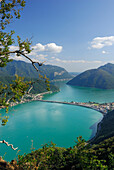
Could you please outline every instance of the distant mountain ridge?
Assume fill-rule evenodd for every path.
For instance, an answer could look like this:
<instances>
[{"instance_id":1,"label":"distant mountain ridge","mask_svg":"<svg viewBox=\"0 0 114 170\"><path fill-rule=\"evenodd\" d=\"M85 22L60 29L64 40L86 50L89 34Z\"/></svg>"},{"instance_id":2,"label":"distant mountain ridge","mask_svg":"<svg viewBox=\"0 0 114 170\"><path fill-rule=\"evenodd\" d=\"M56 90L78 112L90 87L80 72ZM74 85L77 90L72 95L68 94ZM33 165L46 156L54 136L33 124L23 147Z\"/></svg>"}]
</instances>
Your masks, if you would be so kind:
<instances>
[{"instance_id":1,"label":"distant mountain ridge","mask_svg":"<svg viewBox=\"0 0 114 170\"><path fill-rule=\"evenodd\" d=\"M109 63L105 65L98 68L99 69L94 69L88 70L82 73L75 77L67 83L67 84L75 86L87 87L91 87L103 89L114 89L114 64Z\"/></svg>"},{"instance_id":2,"label":"distant mountain ridge","mask_svg":"<svg viewBox=\"0 0 114 170\"><path fill-rule=\"evenodd\" d=\"M13 75L17 74L22 77L25 77L38 78L38 73L34 68L31 63L27 63L23 61L19 61L13 60L12 62L8 63L6 67L2 68L0 68L0 75L6 76L10 75L8 76L15 76ZM61 78L65 79L72 78L72 77L64 68L56 66L50 65L44 65L40 67L39 68L40 72L39 73L47 76L50 80L57 79L63 79Z\"/></svg>"},{"instance_id":3,"label":"distant mountain ridge","mask_svg":"<svg viewBox=\"0 0 114 170\"><path fill-rule=\"evenodd\" d=\"M38 67L40 71L38 73L32 65L31 63L27 63L23 61L19 61L13 60L13 61L8 63L7 66L2 68L0 66L0 81L8 85L11 84L13 79L15 79L15 74L17 74L19 76L24 77L26 81L28 81L32 80L36 82L37 83L33 84L33 90L32 88L31 93L41 93L47 91L47 87L44 81L40 79L41 80L38 80L39 76L38 78L39 73L43 75L46 75L49 79L50 80L54 80L54 79L58 80L65 79L69 79L73 77L64 69L64 68L56 66L50 65L44 65L40 67ZM50 84L50 90L54 92L55 91L59 91L59 88L52 84ZM38 66L37 64L36 66Z\"/></svg>"}]
</instances>

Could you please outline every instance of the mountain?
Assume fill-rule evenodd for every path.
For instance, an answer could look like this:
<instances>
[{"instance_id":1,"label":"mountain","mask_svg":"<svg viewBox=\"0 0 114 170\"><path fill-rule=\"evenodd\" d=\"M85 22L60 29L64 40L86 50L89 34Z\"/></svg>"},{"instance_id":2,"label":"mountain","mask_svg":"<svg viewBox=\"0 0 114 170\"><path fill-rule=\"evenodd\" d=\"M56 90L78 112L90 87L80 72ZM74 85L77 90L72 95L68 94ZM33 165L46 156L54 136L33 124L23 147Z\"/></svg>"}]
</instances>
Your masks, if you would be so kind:
<instances>
[{"instance_id":1,"label":"mountain","mask_svg":"<svg viewBox=\"0 0 114 170\"><path fill-rule=\"evenodd\" d=\"M90 87L98 88L103 89L114 89L114 64L109 63L105 65L98 68L99 69L94 69L88 70L78 75L68 82L67 84L75 86Z\"/></svg>"},{"instance_id":2,"label":"mountain","mask_svg":"<svg viewBox=\"0 0 114 170\"><path fill-rule=\"evenodd\" d=\"M68 72L74 77L80 74L79 72Z\"/></svg>"},{"instance_id":3,"label":"mountain","mask_svg":"<svg viewBox=\"0 0 114 170\"><path fill-rule=\"evenodd\" d=\"M56 66L48 65L44 65L40 67L37 68L39 68L39 72L37 72L34 68L31 63L27 63L23 61L19 61L13 60L13 61L8 63L7 66L2 68L0 66L0 81L1 81L6 84L11 84L13 79L15 79L15 74L19 75L17 76L25 77L25 80L29 81L32 80L36 82L37 83L33 84L33 90L32 88L31 93L39 93L47 91L46 89L47 89L45 82L42 80L36 80L39 78L38 73L43 74L41 75L45 75L50 79L48 80L61 79L70 79L72 76L63 68ZM53 91L58 91L59 89L59 88L52 84L50 84L50 90Z\"/></svg>"},{"instance_id":4,"label":"mountain","mask_svg":"<svg viewBox=\"0 0 114 170\"><path fill-rule=\"evenodd\" d=\"M13 60L13 61L8 63L6 67L2 68L0 68L0 75L6 76L10 75L8 76L15 76L13 75L17 74L22 77L25 77L38 78L38 73L34 68L31 63L27 63L23 61L19 61ZM40 72L39 73L43 75L46 75L50 80L57 79L69 79L73 77L64 69L64 68L56 66L50 65L44 65L40 67L39 68Z\"/></svg>"},{"instance_id":5,"label":"mountain","mask_svg":"<svg viewBox=\"0 0 114 170\"><path fill-rule=\"evenodd\" d=\"M38 76L40 72L41 75L45 75L50 79L48 80L70 79L72 77L65 69L57 66L48 65L44 65L40 67L38 67L40 71L38 72L35 70L31 63L27 63L23 61L19 61L13 60L13 61L8 63L7 66L2 68L0 66L0 81L8 85L12 83L12 80L15 79L15 74L17 74L19 76L24 77L26 81L28 81L32 80L36 82L37 83L33 84L33 90L32 88L31 93L41 93L47 91L46 89L47 89L46 83L43 80L39 79L38 81L39 76ZM50 84L50 90L53 91L59 91L59 88L52 84Z\"/></svg>"},{"instance_id":6,"label":"mountain","mask_svg":"<svg viewBox=\"0 0 114 170\"><path fill-rule=\"evenodd\" d=\"M41 79L29 78L31 77L27 78L29 77L26 78L25 76L24 80L27 81L31 81L31 80L36 83L33 84L33 87L31 91L32 94L40 93L48 91L47 89L47 85L46 85L45 81L44 81ZM0 81L3 83L8 85L14 83L11 81L15 79L15 76L2 76L0 73ZM59 88L56 86L50 83L50 91L56 92L59 91Z\"/></svg>"},{"instance_id":7,"label":"mountain","mask_svg":"<svg viewBox=\"0 0 114 170\"><path fill-rule=\"evenodd\" d=\"M97 132L95 136L91 141L91 144L95 144L100 142L104 140L114 136L114 110L109 112L103 117L102 121L98 124Z\"/></svg>"}]
</instances>

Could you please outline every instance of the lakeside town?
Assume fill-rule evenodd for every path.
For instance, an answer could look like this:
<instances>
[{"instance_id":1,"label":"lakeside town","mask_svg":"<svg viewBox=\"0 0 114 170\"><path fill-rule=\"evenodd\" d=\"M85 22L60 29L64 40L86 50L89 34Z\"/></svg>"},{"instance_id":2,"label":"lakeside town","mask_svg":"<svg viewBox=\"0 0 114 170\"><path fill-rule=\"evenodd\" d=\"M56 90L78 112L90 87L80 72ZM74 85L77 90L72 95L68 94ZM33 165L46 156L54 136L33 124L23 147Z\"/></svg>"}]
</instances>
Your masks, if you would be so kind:
<instances>
[{"instance_id":1,"label":"lakeside town","mask_svg":"<svg viewBox=\"0 0 114 170\"><path fill-rule=\"evenodd\" d=\"M47 100L38 99L36 100L44 102L55 103L66 104L79 106L89 108L100 112L104 115L108 113L110 111L114 110L114 102L108 103L103 103L89 102L91 101L87 102L73 102L75 101L68 102L64 101L66 102L57 101L53 101Z\"/></svg>"},{"instance_id":2,"label":"lakeside town","mask_svg":"<svg viewBox=\"0 0 114 170\"><path fill-rule=\"evenodd\" d=\"M30 94L26 94L22 97L21 101L11 102L10 105L11 107L19 104L27 103L33 101L38 101L52 103L64 104L73 105L84 107L92 109L100 112L104 115L108 113L110 111L114 110L114 102L108 103L99 103L90 101L88 102L77 102L73 101L69 102L65 101L55 101L47 100L43 100L43 96L46 94L50 94L54 92L50 91L47 91L49 92L45 92L38 94L34 94L28 93ZM4 108L5 107L0 107L0 108Z\"/></svg>"},{"instance_id":3,"label":"lakeside town","mask_svg":"<svg viewBox=\"0 0 114 170\"><path fill-rule=\"evenodd\" d=\"M104 115L108 113L110 111L114 110L114 102L108 103L104 103L90 102L92 101L86 102L77 102L73 101L69 102L63 101L57 101L43 100L43 96L46 94L51 94L52 92L53 91L49 91L47 92L42 93L35 95L37 94L28 94L24 95L21 101L16 103L13 103L13 101L10 105L10 106L14 106L15 105L24 103L32 101L39 101L53 103L67 104L72 105L80 106L88 108L93 109L100 112Z\"/></svg>"},{"instance_id":4,"label":"lakeside town","mask_svg":"<svg viewBox=\"0 0 114 170\"><path fill-rule=\"evenodd\" d=\"M104 115L108 113L110 111L114 110L114 102L108 103L99 103L88 101L90 102L74 102L72 101L71 103L81 106L87 107L98 111L104 114Z\"/></svg>"}]
</instances>

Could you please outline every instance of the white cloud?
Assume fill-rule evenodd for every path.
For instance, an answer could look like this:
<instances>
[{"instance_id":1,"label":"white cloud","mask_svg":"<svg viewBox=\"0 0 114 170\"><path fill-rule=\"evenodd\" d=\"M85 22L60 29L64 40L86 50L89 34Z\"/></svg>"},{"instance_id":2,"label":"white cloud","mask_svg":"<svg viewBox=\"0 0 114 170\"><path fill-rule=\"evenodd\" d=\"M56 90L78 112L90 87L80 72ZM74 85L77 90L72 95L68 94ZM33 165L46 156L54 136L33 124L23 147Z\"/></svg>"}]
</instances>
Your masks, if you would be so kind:
<instances>
[{"instance_id":1,"label":"white cloud","mask_svg":"<svg viewBox=\"0 0 114 170\"><path fill-rule=\"evenodd\" d=\"M46 51L45 50L45 46L39 43L34 46L32 46L33 50L34 52L34 50L38 52Z\"/></svg>"},{"instance_id":2,"label":"white cloud","mask_svg":"<svg viewBox=\"0 0 114 170\"><path fill-rule=\"evenodd\" d=\"M110 61L106 62L108 63L113 63L114 65L114 60Z\"/></svg>"},{"instance_id":3,"label":"white cloud","mask_svg":"<svg viewBox=\"0 0 114 170\"><path fill-rule=\"evenodd\" d=\"M63 47L62 46L58 46L54 43L50 43L50 44L45 45L45 50L50 52L59 53L61 52Z\"/></svg>"},{"instance_id":4,"label":"white cloud","mask_svg":"<svg viewBox=\"0 0 114 170\"><path fill-rule=\"evenodd\" d=\"M91 48L101 49L102 48L106 46L112 46L114 43L114 36L109 36L107 37L97 37L92 40L91 44Z\"/></svg>"},{"instance_id":5,"label":"white cloud","mask_svg":"<svg viewBox=\"0 0 114 170\"><path fill-rule=\"evenodd\" d=\"M32 56L36 56L38 54L34 51L32 51L28 54L26 55Z\"/></svg>"},{"instance_id":6,"label":"white cloud","mask_svg":"<svg viewBox=\"0 0 114 170\"><path fill-rule=\"evenodd\" d=\"M58 58L52 59L51 57L51 60L48 60L48 64L55 65L65 68L66 70L72 72L70 71L75 72L80 72L85 71L89 69L94 69L99 67L100 66L105 64L105 62L100 60L95 60L91 61L87 60L70 60L70 57L68 60L60 59L62 58Z\"/></svg>"},{"instance_id":7,"label":"white cloud","mask_svg":"<svg viewBox=\"0 0 114 170\"><path fill-rule=\"evenodd\" d=\"M40 55L30 56L29 57L34 61L46 61L47 59L45 58L49 55L38 54ZM22 56L18 56L15 54L11 54L10 57L11 59L16 60L21 60L27 62L31 62L23 56L21 55Z\"/></svg>"},{"instance_id":8,"label":"white cloud","mask_svg":"<svg viewBox=\"0 0 114 170\"><path fill-rule=\"evenodd\" d=\"M27 54L27 56L28 56L33 60L34 57L35 61L38 60L38 61L42 60L42 61L46 60L46 57L48 57L47 53L54 53L54 55L61 52L63 47L61 46L59 46L54 43L49 43L45 45L40 44L42 43L37 43L36 45L32 46L33 51L32 49L31 53ZM16 55L12 54L10 58L12 58L16 60L22 60L28 62L28 60L23 57L19 56L21 57L16 57ZM19 46L10 46L10 50L13 51L20 49L17 47ZM45 54L38 54L41 52L48 52Z\"/></svg>"},{"instance_id":9,"label":"white cloud","mask_svg":"<svg viewBox=\"0 0 114 170\"><path fill-rule=\"evenodd\" d=\"M36 59L38 60L38 59L42 60L46 60L46 57L49 55L38 54L40 55L36 55Z\"/></svg>"},{"instance_id":10,"label":"white cloud","mask_svg":"<svg viewBox=\"0 0 114 170\"><path fill-rule=\"evenodd\" d=\"M93 61L81 60L62 60L58 58L56 58L52 61L54 61L62 63L101 63L101 61L96 61L98 60Z\"/></svg>"},{"instance_id":11,"label":"white cloud","mask_svg":"<svg viewBox=\"0 0 114 170\"><path fill-rule=\"evenodd\" d=\"M61 46L59 46L54 43L49 43L45 45L40 44L42 43L37 43L36 45L32 46L32 50L33 49L29 55L35 55L39 52L45 52L60 53L62 51L63 47ZM20 49L17 47L19 46L10 46L10 50L12 51Z\"/></svg>"},{"instance_id":12,"label":"white cloud","mask_svg":"<svg viewBox=\"0 0 114 170\"><path fill-rule=\"evenodd\" d=\"M53 59L55 59L55 57L50 57Z\"/></svg>"},{"instance_id":13,"label":"white cloud","mask_svg":"<svg viewBox=\"0 0 114 170\"><path fill-rule=\"evenodd\" d=\"M102 54L108 54L108 52L106 51L102 51Z\"/></svg>"},{"instance_id":14,"label":"white cloud","mask_svg":"<svg viewBox=\"0 0 114 170\"><path fill-rule=\"evenodd\" d=\"M10 54L10 59L17 60L26 61L24 62L28 62L30 61L25 58L26 57L20 56L15 55L17 54L12 54L11 56Z\"/></svg>"},{"instance_id":15,"label":"white cloud","mask_svg":"<svg viewBox=\"0 0 114 170\"><path fill-rule=\"evenodd\" d=\"M56 59L54 60L59 62L60 60L60 62L63 61L58 58L54 58Z\"/></svg>"},{"instance_id":16,"label":"white cloud","mask_svg":"<svg viewBox=\"0 0 114 170\"><path fill-rule=\"evenodd\" d=\"M12 51L19 50L19 47L17 46L10 46L10 50Z\"/></svg>"},{"instance_id":17,"label":"white cloud","mask_svg":"<svg viewBox=\"0 0 114 170\"><path fill-rule=\"evenodd\" d=\"M31 47L35 50L32 51L39 52L47 52L60 53L62 51L63 47L61 46L56 45L55 43L51 43L44 45L43 45L39 43L34 46Z\"/></svg>"}]
</instances>

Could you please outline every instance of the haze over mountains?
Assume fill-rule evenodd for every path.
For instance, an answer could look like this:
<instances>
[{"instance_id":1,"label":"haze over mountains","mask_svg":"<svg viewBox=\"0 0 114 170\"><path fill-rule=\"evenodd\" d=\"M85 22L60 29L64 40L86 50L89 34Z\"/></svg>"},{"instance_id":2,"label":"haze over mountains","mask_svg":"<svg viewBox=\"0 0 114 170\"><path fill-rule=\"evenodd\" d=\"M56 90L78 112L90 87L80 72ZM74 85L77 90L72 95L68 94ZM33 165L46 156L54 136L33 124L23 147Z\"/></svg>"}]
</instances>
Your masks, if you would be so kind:
<instances>
[{"instance_id":1,"label":"haze over mountains","mask_svg":"<svg viewBox=\"0 0 114 170\"><path fill-rule=\"evenodd\" d=\"M91 87L103 89L114 89L114 64L109 63L96 69L94 69L88 70L80 74L75 76L72 80L70 80L67 84L75 86L87 87ZM0 68L0 74L1 80L9 81L10 81L10 78L7 77L12 76L13 76L16 74L17 74L22 77L29 78L38 78L38 73L34 68L31 63L27 63L23 61L15 61L8 63L6 67L2 68ZM50 65L44 65L41 67L39 67L40 72L39 73L43 75L46 75L50 80L69 79L70 79L74 76L70 74L64 69L64 68L56 66ZM5 79L6 77L6 80Z\"/></svg>"},{"instance_id":2,"label":"haze over mountains","mask_svg":"<svg viewBox=\"0 0 114 170\"><path fill-rule=\"evenodd\" d=\"M0 68L0 75L6 76L10 75L8 76L14 76L16 73L18 76L25 77L34 78L38 78L38 73L34 68L31 63L27 63L23 61L19 61L13 60L12 62L8 63L6 67L2 68ZM73 77L64 69L64 68L56 66L50 65L41 65L43 66L39 67L39 73L43 75L46 75L50 80L57 79L69 79ZM38 66L37 64L36 66Z\"/></svg>"},{"instance_id":3,"label":"haze over mountains","mask_svg":"<svg viewBox=\"0 0 114 170\"><path fill-rule=\"evenodd\" d=\"M66 84L76 86L87 87L91 87L103 89L114 89L114 64L109 63L96 69L94 69L88 70L82 73L75 77Z\"/></svg>"},{"instance_id":4,"label":"haze over mountains","mask_svg":"<svg viewBox=\"0 0 114 170\"><path fill-rule=\"evenodd\" d=\"M17 61L13 60L12 62L8 63L6 67L2 68L0 66L0 81L1 81L6 84L11 84L13 79L15 79L15 74L17 74L19 76L24 77L26 81L32 80L36 82L37 83L33 84L33 90L32 88L31 93L41 93L47 91L47 87L44 80L40 79L38 81L39 75L38 77L39 73L43 75L43 76L46 75L49 79L50 80L65 79L69 79L73 77L63 68L56 66L48 65L44 65L40 67L39 68L40 71L38 72L35 70L31 63L27 63L22 61ZM59 88L52 84L50 84L50 90L53 91L58 91L59 89Z\"/></svg>"}]
</instances>

